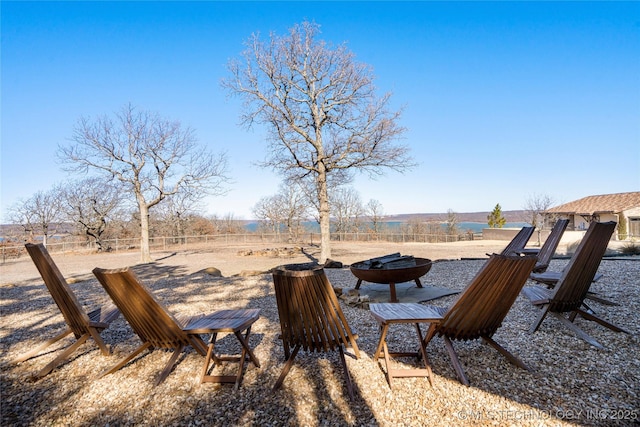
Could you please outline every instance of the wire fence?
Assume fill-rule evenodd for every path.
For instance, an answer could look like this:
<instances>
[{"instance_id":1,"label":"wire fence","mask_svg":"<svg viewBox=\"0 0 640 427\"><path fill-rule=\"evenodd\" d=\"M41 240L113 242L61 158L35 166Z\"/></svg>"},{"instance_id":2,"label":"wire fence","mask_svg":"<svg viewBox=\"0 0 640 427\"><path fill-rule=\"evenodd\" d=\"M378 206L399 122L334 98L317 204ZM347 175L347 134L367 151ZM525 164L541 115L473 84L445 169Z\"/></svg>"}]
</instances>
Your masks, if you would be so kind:
<instances>
[{"instance_id":1,"label":"wire fence","mask_svg":"<svg viewBox=\"0 0 640 427\"><path fill-rule=\"evenodd\" d=\"M171 236L151 237L149 243L151 251L186 249L220 245L283 244L297 245L320 244L320 233L310 232L296 236L280 233L257 233L180 236ZM331 233L331 240L338 242L393 242L398 243L411 242L434 243L444 243L467 240L482 240L482 234L465 233L458 235L408 233L396 232L366 233ZM48 251L52 253L74 252L81 253L99 252L99 247L95 241L76 236L50 237L47 244ZM102 240L102 249L108 252L119 252L140 250L140 238L117 238ZM4 240L0 243L0 258L4 264L7 260L19 258L27 254L24 245L14 241Z\"/></svg>"}]
</instances>

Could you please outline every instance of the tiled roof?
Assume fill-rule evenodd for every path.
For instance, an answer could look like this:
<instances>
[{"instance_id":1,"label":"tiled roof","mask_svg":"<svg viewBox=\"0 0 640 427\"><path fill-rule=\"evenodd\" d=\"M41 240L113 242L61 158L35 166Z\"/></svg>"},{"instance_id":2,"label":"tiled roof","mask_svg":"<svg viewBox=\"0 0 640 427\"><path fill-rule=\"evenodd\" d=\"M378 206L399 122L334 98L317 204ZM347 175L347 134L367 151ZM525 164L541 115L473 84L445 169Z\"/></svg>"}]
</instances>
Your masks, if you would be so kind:
<instances>
[{"instance_id":1,"label":"tiled roof","mask_svg":"<svg viewBox=\"0 0 640 427\"><path fill-rule=\"evenodd\" d=\"M617 213L635 207L640 207L640 192L628 192L626 193L621 193L589 196L564 204L549 209L545 212L552 213L586 214L603 213Z\"/></svg>"}]
</instances>

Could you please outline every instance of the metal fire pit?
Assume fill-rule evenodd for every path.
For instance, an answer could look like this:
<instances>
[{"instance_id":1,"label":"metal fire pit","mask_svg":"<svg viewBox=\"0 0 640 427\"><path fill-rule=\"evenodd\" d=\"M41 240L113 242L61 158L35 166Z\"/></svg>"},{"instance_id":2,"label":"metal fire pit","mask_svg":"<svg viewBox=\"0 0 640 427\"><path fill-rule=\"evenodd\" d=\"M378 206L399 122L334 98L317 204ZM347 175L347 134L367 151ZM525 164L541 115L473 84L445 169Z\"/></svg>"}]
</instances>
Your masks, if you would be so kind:
<instances>
[{"instance_id":1,"label":"metal fire pit","mask_svg":"<svg viewBox=\"0 0 640 427\"><path fill-rule=\"evenodd\" d=\"M431 259L421 258L415 258L416 265L408 267L379 269L369 267L369 261L363 261L351 264L350 269L353 275L358 278L355 289L359 289L362 281L381 284L390 284L390 302L398 302L396 295L395 284L414 280L417 286L423 288L419 278L425 274L430 270L432 263Z\"/></svg>"}]
</instances>

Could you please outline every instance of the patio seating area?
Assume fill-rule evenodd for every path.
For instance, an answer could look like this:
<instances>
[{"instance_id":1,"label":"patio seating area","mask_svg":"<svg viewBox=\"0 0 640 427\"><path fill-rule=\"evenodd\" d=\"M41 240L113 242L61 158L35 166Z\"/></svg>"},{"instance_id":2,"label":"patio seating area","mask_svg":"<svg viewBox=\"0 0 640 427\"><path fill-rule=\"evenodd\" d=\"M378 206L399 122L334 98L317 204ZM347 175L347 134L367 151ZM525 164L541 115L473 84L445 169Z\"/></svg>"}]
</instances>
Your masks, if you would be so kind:
<instances>
[{"instance_id":1,"label":"patio seating area","mask_svg":"<svg viewBox=\"0 0 640 427\"><path fill-rule=\"evenodd\" d=\"M141 342L122 315L100 334L113 353L104 357L95 345L84 344L71 358L39 381L29 381L30 376L57 355L53 351L15 365L12 360L42 340L64 329L64 321L37 272L19 281L1 284L2 326L2 425L100 424L129 425L148 423L167 425L186 422L212 424L223 421L232 425L319 425L326 421L334 425L390 425L415 423L425 425L512 423L519 425L630 425L639 419L637 390L639 366L636 358L640 332L640 261L604 259L598 271L603 277L590 288L622 303L614 310L594 302L589 306L598 312L606 310L607 321L624 325L630 334L617 333L578 316L576 324L604 345L604 349L595 348L572 334L551 316L535 334L526 333L539 315L525 296L519 295L493 338L503 343L532 370L519 369L479 340L456 342L456 351L472 384L468 387L460 384L441 337L435 336L427 349L433 375L433 387L427 378L395 378L393 390L389 387L383 365L373 359L380 335L379 325L368 310L340 304L347 322L358 335L359 359L345 358L355 392L353 401L349 398L338 351L319 355L301 351L277 394L271 391L283 368L282 345L278 310L271 273L245 277L214 277L202 272L188 274L184 265L169 262L134 266L132 269L169 311L193 315L215 311L216 307L260 309L260 318L253 323L249 343L261 365L247 364L240 389L225 384L199 383L203 358L191 348L162 383L155 387L152 380L166 363L169 354L159 349L99 379L98 374L135 350ZM436 261L421 283L425 286L445 286L461 292L487 260ZM92 305L106 304L109 298L86 266L87 274L70 286L81 302ZM415 325L397 325L387 338L390 348L415 344ZM332 286L354 287L354 279L349 269L325 269ZM235 355L243 349L232 334L218 338L215 350ZM421 363L415 357L390 360L397 367L420 367ZM458 296L448 296L428 303L446 310ZM560 272L569 260L554 259L549 268ZM231 376L237 372L237 365L228 367Z\"/></svg>"}]
</instances>

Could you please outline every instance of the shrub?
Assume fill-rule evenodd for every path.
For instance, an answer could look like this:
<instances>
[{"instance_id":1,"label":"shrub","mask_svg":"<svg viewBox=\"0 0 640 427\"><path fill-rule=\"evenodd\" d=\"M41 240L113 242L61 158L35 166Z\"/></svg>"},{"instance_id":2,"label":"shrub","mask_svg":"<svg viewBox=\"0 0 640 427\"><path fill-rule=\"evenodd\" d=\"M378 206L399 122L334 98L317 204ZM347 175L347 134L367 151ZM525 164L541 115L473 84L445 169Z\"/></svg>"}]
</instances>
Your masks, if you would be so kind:
<instances>
[{"instance_id":1,"label":"shrub","mask_svg":"<svg viewBox=\"0 0 640 427\"><path fill-rule=\"evenodd\" d=\"M639 243L634 241L630 241L630 242L625 243L620 250L623 254L628 255L640 255L640 245Z\"/></svg>"},{"instance_id":2,"label":"shrub","mask_svg":"<svg viewBox=\"0 0 640 427\"><path fill-rule=\"evenodd\" d=\"M618 217L618 239L620 240L624 240L628 237L627 232L627 222L626 218L623 213L620 213Z\"/></svg>"}]
</instances>

